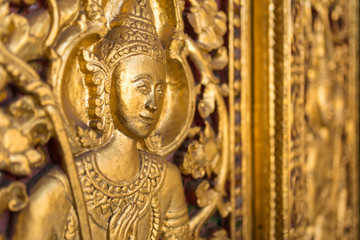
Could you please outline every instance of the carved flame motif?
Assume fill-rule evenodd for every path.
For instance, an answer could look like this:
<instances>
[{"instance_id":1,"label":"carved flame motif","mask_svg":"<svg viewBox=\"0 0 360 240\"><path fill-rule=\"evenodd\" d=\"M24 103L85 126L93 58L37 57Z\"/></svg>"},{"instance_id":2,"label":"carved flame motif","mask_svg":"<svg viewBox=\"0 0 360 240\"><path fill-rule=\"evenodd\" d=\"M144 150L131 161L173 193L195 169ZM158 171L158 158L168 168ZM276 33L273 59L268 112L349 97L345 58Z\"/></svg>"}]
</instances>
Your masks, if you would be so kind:
<instances>
[{"instance_id":1,"label":"carved flame motif","mask_svg":"<svg viewBox=\"0 0 360 240\"><path fill-rule=\"evenodd\" d=\"M84 59L86 62L86 70L92 73L90 76L91 79L85 79L90 88L90 91L95 91L97 96L95 99L89 99L89 106L88 114L91 119L89 125L96 130L78 128L78 134L80 138L79 140L84 147L89 148L96 146L99 142L101 144L107 142L107 141L111 135L111 132L113 128L112 119L110 112L110 95L109 97L110 91L111 78L110 71L105 63L99 59L92 53L84 49L83 54Z\"/></svg>"}]
</instances>

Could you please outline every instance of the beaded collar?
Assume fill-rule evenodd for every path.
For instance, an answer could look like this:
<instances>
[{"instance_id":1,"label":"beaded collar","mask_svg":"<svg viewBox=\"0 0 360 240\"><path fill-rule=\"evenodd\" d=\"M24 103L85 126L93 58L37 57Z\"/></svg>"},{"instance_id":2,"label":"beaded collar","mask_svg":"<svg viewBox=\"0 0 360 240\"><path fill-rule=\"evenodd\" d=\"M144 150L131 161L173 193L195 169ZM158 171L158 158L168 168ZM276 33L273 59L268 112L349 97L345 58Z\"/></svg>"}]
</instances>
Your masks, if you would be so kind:
<instances>
[{"instance_id":1,"label":"beaded collar","mask_svg":"<svg viewBox=\"0 0 360 240\"><path fill-rule=\"evenodd\" d=\"M120 202L139 201L143 202L143 199L148 199L156 195L162 185L166 171L166 165L164 159L158 156L144 152L139 152L141 163L140 171L135 178L129 181L117 182L112 181L105 177L99 170L96 165L96 158L94 153L91 153L85 156L81 161L77 162L79 177L83 188L85 199L89 208L94 209L101 206L103 213L108 212L107 208L113 210L119 206ZM138 204L145 206L145 200L144 204Z\"/></svg>"}]
</instances>

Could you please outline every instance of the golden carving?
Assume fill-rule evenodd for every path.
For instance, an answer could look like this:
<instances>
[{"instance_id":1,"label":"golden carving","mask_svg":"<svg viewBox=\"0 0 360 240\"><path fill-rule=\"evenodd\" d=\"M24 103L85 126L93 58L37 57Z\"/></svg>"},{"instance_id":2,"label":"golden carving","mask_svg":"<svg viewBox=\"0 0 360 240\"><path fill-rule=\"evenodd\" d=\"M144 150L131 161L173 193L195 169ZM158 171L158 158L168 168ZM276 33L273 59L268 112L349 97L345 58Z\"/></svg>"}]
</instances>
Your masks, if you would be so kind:
<instances>
[{"instance_id":1,"label":"golden carving","mask_svg":"<svg viewBox=\"0 0 360 240\"><path fill-rule=\"evenodd\" d=\"M180 177L175 168L154 155L138 154L137 142L144 140L155 128L161 115L165 94L165 58L155 26L151 8L147 1L129 1L124 2L116 18L111 21L109 30L103 38L90 44L81 42L77 43L86 48L79 54L69 61L71 66L64 68L71 74L68 86L83 81L83 99L79 95L79 89L68 90L67 95L77 95L77 100L88 100L83 102L81 119L83 126L77 121L77 136L74 141L78 140L85 149L80 152L71 144L75 154L76 172L68 171L68 175L73 175L80 180L80 188L68 187L74 184L58 169L54 168L42 177L31 194L29 204L19 215L13 239L47 239L55 235L57 238L74 239L80 236L84 239L124 239L129 237L144 239L159 239L165 225L170 239L177 234L177 228L182 229L181 239L186 239L188 235L188 218ZM95 8L98 4L89 2L86 8L88 20L95 25L96 32L105 31L103 14ZM84 77L75 79L70 68L75 66ZM76 190L83 194L84 203L70 193ZM62 213L51 210L50 201L55 202L56 206L62 209ZM69 133L68 115L62 112ZM62 65L55 60L52 68L55 74L55 68ZM56 44L69 44L69 39L64 39ZM55 57L61 47L55 47L52 51ZM59 87L64 87L67 76L64 76ZM78 211L85 203L87 213ZM55 102L59 93L55 82ZM75 104L75 117L77 101L70 101L70 106ZM27 221L31 218L37 219L36 223ZM57 218L53 218L53 214L63 214ZM37 212L42 207L45 215ZM18 150L11 148L3 146L13 152ZM63 102L69 96L61 96ZM13 133L15 140L21 138ZM12 141L5 141L8 146ZM76 215L72 209L78 210ZM44 194L45 192L58 194ZM178 175L177 180L173 177Z\"/></svg>"},{"instance_id":2,"label":"golden carving","mask_svg":"<svg viewBox=\"0 0 360 240\"><path fill-rule=\"evenodd\" d=\"M350 154L354 145L352 133L347 130L350 125L354 123L355 119L353 115L346 113L350 110L351 102L356 101L356 94L349 94L348 89L354 87L355 78L351 79L350 74L351 68L350 61L356 61L349 57L350 46L346 39L350 34L350 18L348 13L351 1L332 1L328 2L309 2L308 6L313 9L306 9L307 24L312 24L313 28L306 28L307 41L305 46L311 50L305 56L305 60L308 65L305 69L306 79L305 83L307 87L305 94L305 115L307 119L306 130L306 167L307 171L306 188L309 225L306 230L306 235L315 239L338 238L353 239L356 235L355 224L357 216L353 213L357 203L353 199L352 184L356 184L357 175L349 171L349 167L357 168L356 158ZM351 183L347 182L349 178L353 179ZM346 229L352 229L349 233ZM319 202L324 202L320 206ZM321 169L320 173L317 169Z\"/></svg>"},{"instance_id":3,"label":"golden carving","mask_svg":"<svg viewBox=\"0 0 360 240\"><path fill-rule=\"evenodd\" d=\"M31 175L37 167L47 165L48 157L43 149L49 150L51 160L62 164L47 167L41 172L28 197L23 184L16 181L1 191L3 210L19 211L11 238L19 239L201 239L200 229L217 210L224 219L231 210L230 204L226 199L226 187L229 171L229 119L225 99L230 91L227 84L221 84L215 71L223 70L228 64L228 54L223 37L227 31L225 12L219 10L216 1L190 1L186 19L195 33L194 37L186 34L183 16L185 2L180 0L168 1L146 0L102 1L92 0L85 1L47 0L47 10L41 7L33 11L29 8L36 2L28 0L24 5L32 13L22 15L10 12L10 6L20 3L16 1L1 1L1 37L0 47L1 79L0 90L1 94L0 155L1 170L17 176ZM178 149L186 137L191 142L185 155L178 161L182 172L202 181L195 190L199 210L189 219L181 176L176 166L164 158ZM7 102L10 87L26 96ZM196 108L205 127L190 127L193 123ZM228 232L221 228L214 232L212 239L227 238ZM195 86L193 68L200 73L199 85ZM54 139L49 146L43 147L50 139ZM219 119L217 125L212 118ZM196 103L197 94L201 100Z\"/></svg>"},{"instance_id":4,"label":"golden carving","mask_svg":"<svg viewBox=\"0 0 360 240\"><path fill-rule=\"evenodd\" d=\"M6 111L0 109L1 123L0 129L1 133L0 137L1 141L1 151L0 156L1 170L8 172L15 175L28 175L31 173L32 169L45 163L45 155L40 148L34 147L37 145L46 143L52 134L52 126L47 117L45 112L36 105L31 97L23 97L10 105Z\"/></svg>"},{"instance_id":5,"label":"golden carving","mask_svg":"<svg viewBox=\"0 0 360 240\"><path fill-rule=\"evenodd\" d=\"M358 59L358 4L356 0L290 0L262 0L256 4L246 0L45 0L0 0L0 212L3 222L14 228L0 234L0 239L220 239L356 239L358 232L359 177L358 172Z\"/></svg>"},{"instance_id":6,"label":"golden carving","mask_svg":"<svg viewBox=\"0 0 360 240\"><path fill-rule=\"evenodd\" d=\"M349 0L318 1L296 0L288 1L264 0L265 8L255 7L254 28L254 63L254 135L255 173L259 178L255 178L256 237L268 239L356 239L358 235L358 197L359 189L357 132L358 120L358 66L353 65L358 63L358 2Z\"/></svg>"}]
</instances>

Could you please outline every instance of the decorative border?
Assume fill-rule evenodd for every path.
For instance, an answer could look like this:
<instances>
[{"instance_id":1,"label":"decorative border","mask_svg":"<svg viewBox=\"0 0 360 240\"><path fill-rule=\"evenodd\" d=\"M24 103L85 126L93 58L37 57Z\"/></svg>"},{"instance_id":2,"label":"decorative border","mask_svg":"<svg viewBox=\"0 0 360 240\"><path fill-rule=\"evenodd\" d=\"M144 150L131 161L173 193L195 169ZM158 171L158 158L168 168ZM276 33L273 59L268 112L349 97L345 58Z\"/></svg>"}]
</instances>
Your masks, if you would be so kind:
<instances>
[{"instance_id":1,"label":"decorative border","mask_svg":"<svg viewBox=\"0 0 360 240\"><path fill-rule=\"evenodd\" d=\"M303 239L305 236L305 230L307 223L306 213L305 209L306 199L305 180L306 182L305 149L305 75L304 77L305 69L304 41L305 36L304 27L305 22L304 17L304 0L291 0L291 34L292 38L291 45L292 52L291 57L291 97L289 117L289 124L291 128L289 156L289 220L294 219L296 220L290 223L289 228L290 239Z\"/></svg>"},{"instance_id":2,"label":"decorative border","mask_svg":"<svg viewBox=\"0 0 360 240\"><path fill-rule=\"evenodd\" d=\"M359 113L359 104L360 100L359 95L360 88L359 90L360 68L359 70L360 62L359 60L360 56L359 42L360 40L359 33L360 21L359 17L360 11L360 5L358 0L349 0L349 7L350 27L349 31L350 35L349 42L350 49L349 74L349 79L352 83L349 83L349 108L352 115L351 117L352 121L352 127L354 135L352 141L352 143L349 149L352 149L351 163L352 175L351 180L353 184L353 189L351 189L353 198L353 208L354 216L352 229L353 233L353 239L359 239L360 235L360 231L359 229L360 225L359 220L359 195L360 191L359 160Z\"/></svg>"},{"instance_id":3,"label":"decorative border","mask_svg":"<svg viewBox=\"0 0 360 240\"><path fill-rule=\"evenodd\" d=\"M230 216L230 234L232 239L234 239L236 234L236 219L238 214L235 210L237 197L242 197L240 196L236 196L237 188L236 179L236 175L235 152L235 117L235 92L234 88L235 74L235 54L234 43L235 39L234 28L235 28L234 23L234 0L228 0L228 38L229 60L228 64L229 70L228 74L229 94L229 143L230 141L229 149L229 153L231 185L231 191L230 189L231 197L230 201L232 212Z\"/></svg>"},{"instance_id":4,"label":"decorative border","mask_svg":"<svg viewBox=\"0 0 360 240\"><path fill-rule=\"evenodd\" d=\"M274 176L270 163L274 162L274 158L270 158L270 144L273 144L273 136L269 137L274 132L269 130L274 128L273 124L275 122L270 120L273 115L273 101L269 101L274 98L274 89L269 89L273 85L269 78L273 72L273 67L272 36L269 29L273 29L273 15L274 6L272 0L261 0L256 4L252 4L252 67L252 98L253 102L252 111L252 138L253 170L254 174L253 181L254 196L253 198L254 204L253 208L254 214L254 220L253 233L254 239L269 239L270 229L275 227L272 226L275 211L273 210L274 206L272 199L273 195L271 192L274 188Z\"/></svg>"},{"instance_id":5,"label":"decorative border","mask_svg":"<svg viewBox=\"0 0 360 240\"><path fill-rule=\"evenodd\" d=\"M251 1L247 0L242 0L240 8L240 18L241 24L240 28L241 32L240 41L241 41L240 50L241 54L240 59L241 90L239 102L241 99L241 108L239 117L239 121L241 136L241 148L239 146L239 151L241 150L241 159L238 159L239 163L241 160L242 186L242 207L243 223L242 230L243 232L242 239L252 239L253 227L253 181L252 152L252 116L251 112L252 108L252 88L251 69L252 65L251 60L251 23L250 15L251 13ZM239 239L240 235L236 234L236 239Z\"/></svg>"},{"instance_id":6,"label":"decorative border","mask_svg":"<svg viewBox=\"0 0 360 240\"><path fill-rule=\"evenodd\" d=\"M252 206L253 202L252 197L252 168L251 129L252 125L251 120L252 116L251 113L251 60L250 56L251 42L251 27L250 23L251 5L250 1L246 0L239 1L229 0L228 10L229 26L229 43L228 45L229 53L229 116L230 124L229 124L231 176L231 206L233 210L231 217L230 227L231 239L252 239L252 219L253 211Z\"/></svg>"},{"instance_id":7,"label":"decorative border","mask_svg":"<svg viewBox=\"0 0 360 240\"><path fill-rule=\"evenodd\" d=\"M290 109L289 104L291 100L291 95L290 81L291 77L290 66L291 59L290 52L290 47L291 41L289 24L291 19L291 13L289 8L290 2L285 0L275 0L270 1L269 28L269 82L270 126L269 130L270 134L270 239L289 239L288 203L289 181L288 182L289 171L288 164L290 140L291 135L289 124Z\"/></svg>"}]
</instances>

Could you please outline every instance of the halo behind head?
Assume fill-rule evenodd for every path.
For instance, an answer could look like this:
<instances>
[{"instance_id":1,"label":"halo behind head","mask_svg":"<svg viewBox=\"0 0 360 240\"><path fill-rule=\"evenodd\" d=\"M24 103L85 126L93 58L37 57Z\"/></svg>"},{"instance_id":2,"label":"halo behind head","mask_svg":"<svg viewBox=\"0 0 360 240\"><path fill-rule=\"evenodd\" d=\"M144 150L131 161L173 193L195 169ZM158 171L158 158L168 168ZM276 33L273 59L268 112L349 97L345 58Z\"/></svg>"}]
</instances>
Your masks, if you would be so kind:
<instances>
[{"instance_id":1,"label":"halo behind head","mask_svg":"<svg viewBox=\"0 0 360 240\"><path fill-rule=\"evenodd\" d=\"M132 1L124 0L120 14L108 25L111 29L102 24L89 24L85 31L76 24L62 33L58 44L54 49L60 58L56 64L52 64L48 77L56 96L56 100L64 120L72 149L74 155L78 155L90 150L107 142L113 127L112 120L105 103L109 100L106 96L111 82L110 74L119 60L132 55L145 54L151 56L155 61L166 62L166 95L162 114L153 136L161 136L154 146L144 146L147 150L155 152L161 155L167 155L176 150L186 136L194 115L195 107L194 83L192 73L185 54L175 60L170 53L170 46L179 28L177 24L181 24L181 19L174 18L177 6L174 1L163 1L161 5L156 5L157 1L150 1L158 7L155 19L155 25L151 24L146 27L153 19L149 1ZM120 47L119 37L120 29L127 29L138 32L142 38L130 37L134 42L157 47L160 51L160 55L152 54L157 51L147 53L137 48L110 63L111 56L115 56ZM90 109L96 114L107 116L98 118L89 116ZM153 36L156 41L151 44L145 40L147 36ZM160 21L160 15L168 20L165 25ZM122 43L130 47L131 40ZM169 50L166 54L162 46ZM87 55L89 61L84 61ZM92 105L89 101L92 96ZM97 75L96 79L91 77ZM104 129L99 131L98 127ZM88 85L92 85L91 90ZM95 92L99 93L96 97Z\"/></svg>"}]
</instances>

